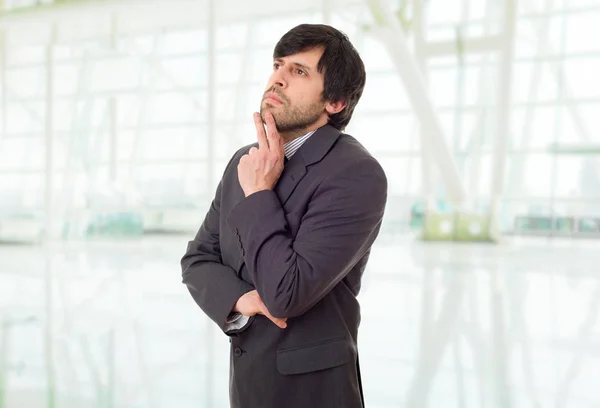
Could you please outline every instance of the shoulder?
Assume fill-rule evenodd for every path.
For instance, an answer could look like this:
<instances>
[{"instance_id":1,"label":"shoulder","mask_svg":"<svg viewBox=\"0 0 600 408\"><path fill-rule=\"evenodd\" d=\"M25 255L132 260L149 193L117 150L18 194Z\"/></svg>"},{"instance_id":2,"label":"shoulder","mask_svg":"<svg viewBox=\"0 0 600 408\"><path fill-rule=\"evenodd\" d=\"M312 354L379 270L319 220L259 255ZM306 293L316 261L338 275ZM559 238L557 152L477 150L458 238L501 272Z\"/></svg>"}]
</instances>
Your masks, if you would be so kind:
<instances>
[{"instance_id":1,"label":"shoulder","mask_svg":"<svg viewBox=\"0 0 600 408\"><path fill-rule=\"evenodd\" d=\"M338 169L337 174L353 174L366 172L375 178L379 178L386 180L385 171L377 159L369 152L367 148L354 137L346 133L340 133L338 140L326 157L329 160L333 161Z\"/></svg>"}]
</instances>

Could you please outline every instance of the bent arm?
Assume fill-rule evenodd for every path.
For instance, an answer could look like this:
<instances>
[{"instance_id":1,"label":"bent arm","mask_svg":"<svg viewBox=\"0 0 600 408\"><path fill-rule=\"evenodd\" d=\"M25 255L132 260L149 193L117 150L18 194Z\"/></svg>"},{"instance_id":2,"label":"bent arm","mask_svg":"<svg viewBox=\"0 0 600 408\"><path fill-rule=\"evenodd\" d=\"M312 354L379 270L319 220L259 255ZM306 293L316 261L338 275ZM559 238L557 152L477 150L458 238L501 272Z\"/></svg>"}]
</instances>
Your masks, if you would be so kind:
<instances>
[{"instance_id":1,"label":"bent arm","mask_svg":"<svg viewBox=\"0 0 600 408\"><path fill-rule=\"evenodd\" d=\"M238 230L245 250L244 260L258 292L271 314L276 317L287 318L302 315L334 288L369 250L379 232L387 198L387 180L381 166L373 158L363 158L360 162L354 163L323 181L313 196L295 239L290 234L282 207L274 191L266 190L252 194L235 206L228 216L228 224Z\"/></svg>"}]
</instances>

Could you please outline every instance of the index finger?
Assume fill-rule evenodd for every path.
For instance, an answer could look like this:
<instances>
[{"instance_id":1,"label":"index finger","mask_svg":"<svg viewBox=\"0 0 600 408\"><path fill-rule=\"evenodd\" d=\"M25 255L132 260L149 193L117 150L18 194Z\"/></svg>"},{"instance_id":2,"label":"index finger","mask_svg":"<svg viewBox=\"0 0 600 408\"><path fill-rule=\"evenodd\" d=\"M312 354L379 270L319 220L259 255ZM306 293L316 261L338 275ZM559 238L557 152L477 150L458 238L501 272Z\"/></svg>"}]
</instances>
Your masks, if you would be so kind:
<instances>
[{"instance_id":1,"label":"index finger","mask_svg":"<svg viewBox=\"0 0 600 408\"><path fill-rule=\"evenodd\" d=\"M265 120L267 128L267 136L270 150L280 150L280 136L277 130L275 122L273 117L271 113L267 112L265 115Z\"/></svg>"},{"instance_id":2,"label":"index finger","mask_svg":"<svg viewBox=\"0 0 600 408\"><path fill-rule=\"evenodd\" d=\"M262 119L259 112L254 112L254 119L259 147L260 150L269 150L269 143L266 136L264 127Z\"/></svg>"}]
</instances>

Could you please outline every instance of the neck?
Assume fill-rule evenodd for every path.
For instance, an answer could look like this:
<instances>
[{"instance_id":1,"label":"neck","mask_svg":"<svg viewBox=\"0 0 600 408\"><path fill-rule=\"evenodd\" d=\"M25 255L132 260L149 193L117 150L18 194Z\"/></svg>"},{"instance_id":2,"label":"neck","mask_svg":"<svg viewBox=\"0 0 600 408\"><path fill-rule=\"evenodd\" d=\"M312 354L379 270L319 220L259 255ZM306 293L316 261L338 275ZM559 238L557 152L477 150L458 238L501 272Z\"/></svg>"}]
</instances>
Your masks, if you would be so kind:
<instances>
[{"instance_id":1,"label":"neck","mask_svg":"<svg viewBox=\"0 0 600 408\"><path fill-rule=\"evenodd\" d=\"M320 119L312 124L306 127L300 129L284 132L280 132L280 136L284 141L285 144L295 139L303 136L310 132L319 128L327 124L328 117L323 119Z\"/></svg>"},{"instance_id":2,"label":"neck","mask_svg":"<svg viewBox=\"0 0 600 408\"><path fill-rule=\"evenodd\" d=\"M284 132L280 133L280 135L283 139L285 144L286 143L291 142L291 141L304 135L315 129L303 130L300 130L288 132Z\"/></svg>"}]
</instances>

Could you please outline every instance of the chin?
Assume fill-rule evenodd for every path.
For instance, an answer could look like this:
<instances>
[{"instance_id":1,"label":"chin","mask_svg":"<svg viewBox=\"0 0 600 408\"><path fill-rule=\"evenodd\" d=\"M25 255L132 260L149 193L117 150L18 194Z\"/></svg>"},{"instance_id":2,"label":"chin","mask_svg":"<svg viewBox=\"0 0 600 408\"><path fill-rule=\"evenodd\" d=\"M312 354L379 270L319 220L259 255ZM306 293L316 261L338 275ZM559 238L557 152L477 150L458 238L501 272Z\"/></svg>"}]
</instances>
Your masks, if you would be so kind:
<instances>
[{"instance_id":1,"label":"chin","mask_svg":"<svg viewBox=\"0 0 600 408\"><path fill-rule=\"evenodd\" d=\"M262 106L263 110L275 110L279 107L268 102L263 102Z\"/></svg>"},{"instance_id":2,"label":"chin","mask_svg":"<svg viewBox=\"0 0 600 408\"><path fill-rule=\"evenodd\" d=\"M273 116L276 122L277 120L278 111L277 107L272 105L268 103L264 103L261 108L260 114L264 122L264 115L266 112L270 112Z\"/></svg>"}]
</instances>

